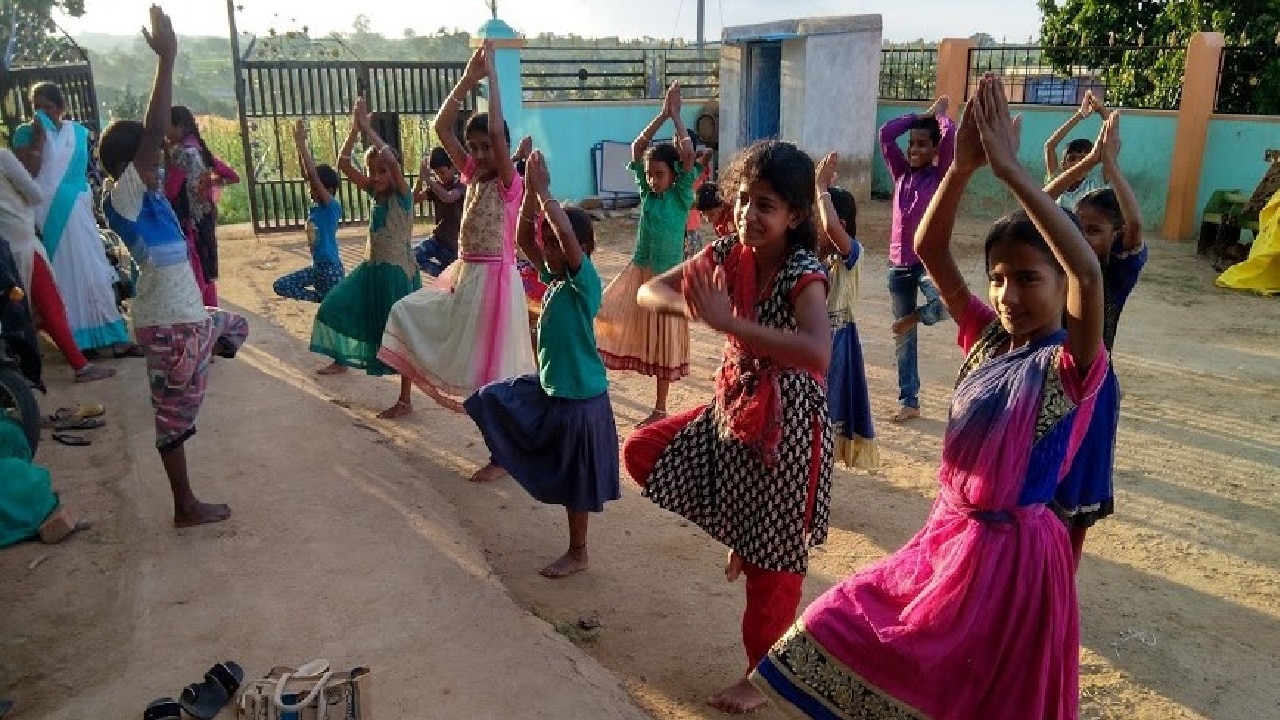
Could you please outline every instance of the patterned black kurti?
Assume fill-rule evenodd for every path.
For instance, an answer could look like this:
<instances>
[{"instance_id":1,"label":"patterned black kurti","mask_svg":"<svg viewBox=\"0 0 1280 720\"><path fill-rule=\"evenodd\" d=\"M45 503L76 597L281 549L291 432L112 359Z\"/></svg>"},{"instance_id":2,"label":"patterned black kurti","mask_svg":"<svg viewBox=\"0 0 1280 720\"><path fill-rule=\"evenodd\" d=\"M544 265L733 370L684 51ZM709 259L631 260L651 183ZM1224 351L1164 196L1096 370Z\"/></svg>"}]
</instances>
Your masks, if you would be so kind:
<instances>
[{"instance_id":1,"label":"patterned black kurti","mask_svg":"<svg viewBox=\"0 0 1280 720\"><path fill-rule=\"evenodd\" d=\"M833 450L825 390L821 381L802 369L782 368L779 380L782 410L782 436L778 450L780 459L773 468L766 467L753 449L717 429L715 400L674 437L659 459L647 483L645 494L660 506L690 520L752 564L768 570L803 573L807 571L808 546L822 544L827 537ZM798 248L791 253L772 286L755 308L760 325L794 331L798 328L792 294L802 280L825 279L825 271L814 253ZM738 240L726 236L704 250L721 266Z\"/></svg>"}]
</instances>

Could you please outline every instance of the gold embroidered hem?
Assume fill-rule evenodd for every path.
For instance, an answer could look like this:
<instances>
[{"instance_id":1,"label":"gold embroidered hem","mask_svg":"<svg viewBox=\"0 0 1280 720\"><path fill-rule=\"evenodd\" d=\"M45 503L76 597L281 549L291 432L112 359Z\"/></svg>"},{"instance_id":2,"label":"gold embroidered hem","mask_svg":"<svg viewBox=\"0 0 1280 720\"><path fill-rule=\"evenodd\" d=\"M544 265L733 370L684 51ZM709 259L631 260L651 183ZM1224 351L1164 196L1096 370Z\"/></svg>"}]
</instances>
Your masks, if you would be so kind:
<instances>
[{"instance_id":1,"label":"gold embroidered hem","mask_svg":"<svg viewBox=\"0 0 1280 720\"><path fill-rule=\"evenodd\" d=\"M843 720L931 720L925 715L904 705L868 683L826 652L803 628L799 620L772 648L766 660L772 672L782 676L780 681L791 695L802 694L825 708L829 713ZM751 682L768 697L774 705L795 718L807 716L756 668L750 676Z\"/></svg>"},{"instance_id":2,"label":"gold embroidered hem","mask_svg":"<svg viewBox=\"0 0 1280 720\"><path fill-rule=\"evenodd\" d=\"M875 439L856 436L851 439L845 436L843 423L838 423L832 432L835 439L835 458L848 468L853 469L861 469L873 474L879 470L880 462L878 444Z\"/></svg>"}]
</instances>

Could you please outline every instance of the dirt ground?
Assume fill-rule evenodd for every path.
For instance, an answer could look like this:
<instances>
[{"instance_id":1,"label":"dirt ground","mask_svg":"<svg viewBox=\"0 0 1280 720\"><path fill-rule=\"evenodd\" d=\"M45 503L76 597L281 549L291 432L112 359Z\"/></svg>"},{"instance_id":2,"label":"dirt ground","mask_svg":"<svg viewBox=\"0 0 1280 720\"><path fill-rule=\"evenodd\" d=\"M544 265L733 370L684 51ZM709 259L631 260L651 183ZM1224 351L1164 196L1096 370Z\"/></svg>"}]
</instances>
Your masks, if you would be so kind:
<instances>
[{"instance_id":1,"label":"dirt ground","mask_svg":"<svg viewBox=\"0 0 1280 720\"><path fill-rule=\"evenodd\" d=\"M272 297L273 278L306 263L305 243L299 236L254 236L234 229L223 233L223 304L248 314L253 332L241 362L218 364L192 456L198 482L238 511L225 526L181 533L169 529L139 365L97 388L67 386L65 367L55 368L51 405L101 398L113 403L111 423L91 448L41 447L67 500L99 520L95 529L56 549L27 544L1 552L0 696L19 699L20 717L116 717L67 711L66 706L140 708L160 676L176 694L216 652L238 648L263 664L310 659L269 653L304 652L371 663L382 679L379 717L626 717L625 699L594 661L617 676L635 704L657 719L717 718L701 700L745 670L738 629L744 590L722 579L723 549L695 528L650 504L625 477L623 498L592 521L592 570L559 582L535 574L567 544L563 510L534 503L510 480L478 488L464 480L487 456L471 423L417 398L415 415L393 424L372 417L396 398L396 380L356 375L322 380L311 372L323 362L306 351L314 306ZM1153 240L1149 264L1122 320L1116 363L1125 393L1116 457L1117 514L1091 531L1079 579L1082 625L1082 719L1280 718L1280 422L1280 301L1218 290L1210 267L1186 245ZM885 422L897 398L888 301L883 282L889 205L874 201L859 214L866 254L859 321L884 465L879 475L836 471L830 542L815 554L805 586L807 601L849 573L899 547L922 524L935 492L934 474L951 383L961 358L950 326L922 330L923 419L902 428ZM673 408L687 407L708 397L721 339L695 326L692 376L672 389ZM645 378L613 373L610 390L622 433L647 414L654 388ZM597 263L606 279L622 269L634 227L624 219L599 224ZM956 244L970 282L981 288L980 242L989 220L961 221ZM485 704L500 692L555 694L566 687L574 690L568 705ZM475 614L477 604L494 607L493 615L461 629L419 613L444 605ZM324 614L300 620L289 596L323 598ZM360 232L344 232L343 253L350 267L364 254ZM494 655L496 647L531 645L529 652ZM230 597L220 585L252 580ZM582 631L581 619L597 620L597 630Z\"/></svg>"}]
</instances>

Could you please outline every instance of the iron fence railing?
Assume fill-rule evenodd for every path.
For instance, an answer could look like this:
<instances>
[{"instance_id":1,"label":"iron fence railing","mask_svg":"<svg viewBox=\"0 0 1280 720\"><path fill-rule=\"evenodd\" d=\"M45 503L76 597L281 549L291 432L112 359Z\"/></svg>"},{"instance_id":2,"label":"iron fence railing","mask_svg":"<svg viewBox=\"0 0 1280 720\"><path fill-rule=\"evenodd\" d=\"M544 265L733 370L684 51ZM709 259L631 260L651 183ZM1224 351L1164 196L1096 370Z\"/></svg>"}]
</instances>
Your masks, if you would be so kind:
<instances>
[{"instance_id":1,"label":"iron fence railing","mask_svg":"<svg viewBox=\"0 0 1280 720\"><path fill-rule=\"evenodd\" d=\"M691 48L660 48L544 47L528 46L521 52L522 88L525 102L577 100L628 100L661 97L663 91L671 82L680 81L685 98L711 98L718 94L719 47Z\"/></svg>"},{"instance_id":2,"label":"iron fence railing","mask_svg":"<svg viewBox=\"0 0 1280 720\"><path fill-rule=\"evenodd\" d=\"M376 132L401 155L404 173L410 183L416 181L420 158L438 141L432 128L434 117L465 70L464 62L419 62L324 60L246 60L241 63L240 121L246 150L245 163L252 218L256 232L298 230L305 225L309 203L308 189L297 160L292 135L294 124L301 119L310 129L311 149L317 161L336 165L340 148L346 136L355 98L366 97ZM344 223L367 223L372 211L369 196L345 181L337 194L344 208ZM459 127L475 112L476 98L472 92L460 110ZM418 217L429 217L429 203L417 208Z\"/></svg>"},{"instance_id":3,"label":"iron fence railing","mask_svg":"<svg viewBox=\"0 0 1280 720\"><path fill-rule=\"evenodd\" d=\"M932 101L936 94L938 58L938 48L884 48L882 52L879 79L879 98L889 100Z\"/></svg>"},{"instance_id":4,"label":"iron fence railing","mask_svg":"<svg viewBox=\"0 0 1280 720\"><path fill-rule=\"evenodd\" d=\"M1259 46L1238 46L1224 48L1221 56L1214 110L1219 113L1258 115L1280 115L1280 48Z\"/></svg>"},{"instance_id":5,"label":"iron fence railing","mask_svg":"<svg viewBox=\"0 0 1280 720\"><path fill-rule=\"evenodd\" d=\"M982 75L990 71L1002 78L1010 101L1014 103L1053 105L1077 105L1089 91L1108 105L1145 109L1174 110L1179 106L1186 53L1183 47L1159 46L1044 47L1034 46L995 46L970 49L966 99L972 96Z\"/></svg>"}]
</instances>

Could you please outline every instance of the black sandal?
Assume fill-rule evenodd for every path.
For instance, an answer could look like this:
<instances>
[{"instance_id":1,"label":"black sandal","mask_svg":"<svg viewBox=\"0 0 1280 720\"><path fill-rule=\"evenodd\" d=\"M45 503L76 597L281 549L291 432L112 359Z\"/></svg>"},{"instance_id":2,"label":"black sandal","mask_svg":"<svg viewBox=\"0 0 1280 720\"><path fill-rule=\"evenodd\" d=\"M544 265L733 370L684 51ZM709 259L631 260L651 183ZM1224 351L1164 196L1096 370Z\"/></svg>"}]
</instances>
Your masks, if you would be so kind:
<instances>
[{"instance_id":1,"label":"black sandal","mask_svg":"<svg viewBox=\"0 0 1280 720\"><path fill-rule=\"evenodd\" d=\"M243 668L233 661L226 661L214 665L206 674L202 683L189 685L182 692L180 701L182 709L194 717L204 720L212 720L227 703L234 697L244 678Z\"/></svg>"},{"instance_id":2,"label":"black sandal","mask_svg":"<svg viewBox=\"0 0 1280 720\"><path fill-rule=\"evenodd\" d=\"M67 446L80 447L91 445L91 441L83 436L66 433L55 432L51 435L53 440Z\"/></svg>"},{"instance_id":3,"label":"black sandal","mask_svg":"<svg viewBox=\"0 0 1280 720\"><path fill-rule=\"evenodd\" d=\"M181 716L182 706L171 697L163 697L152 701L144 711L143 720L182 720Z\"/></svg>"}]
</instances>

